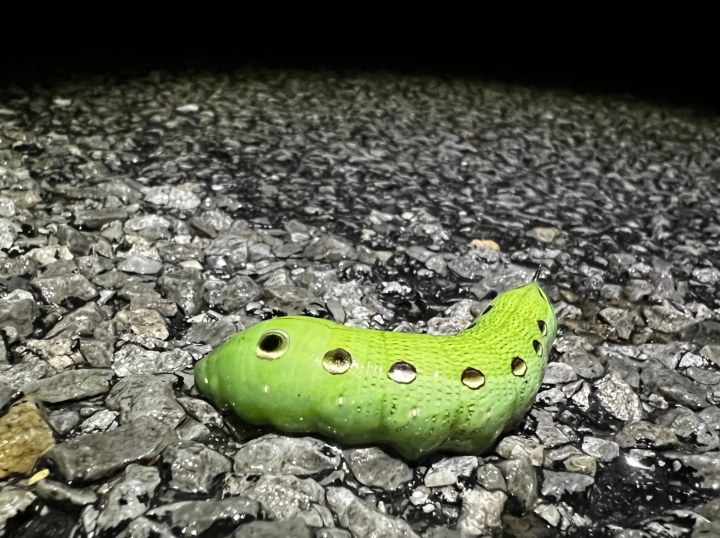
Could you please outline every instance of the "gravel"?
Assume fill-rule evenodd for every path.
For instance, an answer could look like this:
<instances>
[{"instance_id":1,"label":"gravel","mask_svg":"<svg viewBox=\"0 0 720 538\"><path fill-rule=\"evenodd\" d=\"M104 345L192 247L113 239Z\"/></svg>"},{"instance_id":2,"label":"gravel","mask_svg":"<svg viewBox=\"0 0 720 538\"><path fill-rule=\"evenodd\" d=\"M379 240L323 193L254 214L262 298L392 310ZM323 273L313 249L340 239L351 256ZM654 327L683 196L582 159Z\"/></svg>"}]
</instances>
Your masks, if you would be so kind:
<instances>
[{"instance_id":1,"label":"gravel","mask_svg":"<svg viewBox=\"0 0 720 538\"><path fill-rule=\"evenodd\" d=\"M0 536L162 536L455 537L497 534L505 536L712 536L718 527L717 491L720 486L720 220L720 124L715 116L637 101L630 97L592 97L467 80L380 75L245 71L221 74L155 72L145 76L85 79L0 90L0 423L27 424L4 431L3 475L0 479ZM483 456L438 454L412 465L380 446L351 447L303 434L291 436L220 415L193 387L192 366L236 331L278 314L311 314L358 327L450 335L465 328L493 295L526 282L542 264L544 288L555 304L561 326L538 400L526 417Z\"/></svg>"}]
</instances>

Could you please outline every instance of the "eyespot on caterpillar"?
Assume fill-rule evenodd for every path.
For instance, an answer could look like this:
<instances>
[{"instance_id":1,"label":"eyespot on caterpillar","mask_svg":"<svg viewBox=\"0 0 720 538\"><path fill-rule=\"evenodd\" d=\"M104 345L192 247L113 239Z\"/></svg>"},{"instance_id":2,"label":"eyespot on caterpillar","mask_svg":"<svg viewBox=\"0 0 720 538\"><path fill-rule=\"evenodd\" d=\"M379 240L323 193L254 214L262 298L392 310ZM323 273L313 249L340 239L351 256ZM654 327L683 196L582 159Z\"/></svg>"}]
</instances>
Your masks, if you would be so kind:
<instances>
[{"instance_id":1,"label":"eyespot on caterpillar","mask_svg":"<svg viewBox=\"0 0 720 538\"><path fill-rule=\"evenodd\" d=\"M540 385L558 326L553 307L536 281L498 295L468 329L454 336L399 333L347 327L323 319L300 316L282 317L264 321L238 333L195 365L195 381L199 391L223 410L230 410L251 424L268 424L287 432L324 434L347 445L386 444L408 460L416 460L436 451L479 455L492 445L503 431L522 417L532 405Z\"/></svg>"}]
</instances>

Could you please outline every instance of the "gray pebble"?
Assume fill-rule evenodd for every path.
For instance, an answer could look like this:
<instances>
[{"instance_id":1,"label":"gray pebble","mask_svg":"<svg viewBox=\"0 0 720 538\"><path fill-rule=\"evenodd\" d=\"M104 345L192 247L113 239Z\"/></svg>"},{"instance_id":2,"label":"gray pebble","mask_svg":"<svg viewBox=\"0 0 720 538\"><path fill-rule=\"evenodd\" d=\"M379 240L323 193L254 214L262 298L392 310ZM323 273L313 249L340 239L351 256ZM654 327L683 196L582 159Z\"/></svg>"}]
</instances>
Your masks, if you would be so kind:
<instances>
[{"instance_id":1,"label":"gray pebble","mask_svg":"<svg viewBox=\"0 0 720 538\"><path fill-rule=\"evenodd\" d=\"M544 478L541 490L542 495L546 497L553 497L558 501L565 493L576 493L583 492L589 487L594 484L595 480L591 476L570 472L557 472L546 470L543 472Z\"/></svg>"},{"instance_id":2,"label":"gray pebble","mask_svg":"<svg viewBox=\"0 0 720 538\"><path fill-rule=\"evenodd\" d=\"M119 411L121 415L121 423L126 424L143 417L151 417L173 428L180 424L185 418L185 412L176 400L172 385L174 378L168 375L155 376L151 375L131 375L120 380L112 389L106 400L106 404L109 409Z\"/></svg>"},{"instance_id":3,"label":"gray pebble","mask_svg":"<svg viewBox=\"0 0 720 538\"><path fill-rule=\"evenodd\" d=\"M0 196L0 217L7 218L13 217L16 211L15 204L13 200L4 196Z\"/></svg>"},{"instance_id":4,"label":"gray pebble","mask_svg":"<svg viewBox=\"0 0 720 538\"><path fill-rule=\"evenodd\" d=\"M669 369L674 370L677 366L684 352L678 343L673 342L669 344L644 344L638 347L642 355L657 361Z\"/></svg>"},{"instance_id":5,"label":"gray pebble","mask_svg":"<svg viewBox=\"0 0 720 538\"><path fill-rule=\"evenodd\" d=\"M234 469L237 474L250 473L263 473L309 475L338 467L341 461L341 454L340 450L314 438L309 437L295 438L269 434L249 442L238 451L234 459Z\"/></svg>"},{"instance_id":6,"label":"gray pebble","mask_svg":"<svg viewBox=\"0 0 720 538\"><path fill-rule=\"evenodd\" d=\"M338 517L339 522L342 527L349 529L353 536L373 536L379 538L414 538L418 537L407 522L399 518L391 517L372 508L347 489L339 487L329 487L326 493L328 506Z\"/></svg>"},{"instance_id":7,"label":"gray pebble","mask_svg":"<svg viewBox=\"0 0 720 538\"><path fill-rule=\"evenodd\" d=\"M104 369L83 369L60 372L56 375L27 384L22 389L24 393L33 395L36 399L48 403L56 403L91 397L106 393L110 390L110 382L114 376L112 370Z\"/></svg>"},{"instance_id":8,"label":"gray pebble","mask_svg":"<svg viewBox=\"0 0 720 538\"><path fill-rule=\"evenodd\" d=\"M622 287L618 285L608 284L604 284L600 290L600 294L601 298L607 301L616 301L620 299L622 295Z\"/></svg>"},{"instance_id":9,"label":"gray pebble","mask_svg":"<svg viewBox=\"0 0 720 538\"><path fill-rule=\"evenodd\" d=\"M116 220L121 221L127 219L128 215L126 210L122 208L104 208L95 210L91 209L80 209L75 212L75 223L93 230L100 229L103 225L108 224Z\"/></svg>"},{"instance_id":10,"label":"gray pebble","mask_svg":"<svg viewBox=\"0 0 720 538\"><path fill-rule=\"evenodd\" d=\"M185 420L176 430L177 435L180 440L193 441L201 441L210 437L211 433L210 429L203 424L189 417L188 416Z\"/></svg>"},{"instance_id":11,"label":"gray pebble","mask_svg":"<svg viewBox=\"0 0 720 538\"><path fill-rule=\"evenodd\" d=\"M617 418L624 421L631 420L638 420L643 418L644 414L640 400L633 390L631 386L624 381L618 372L612 371L594 384L597 388L596 397L603 407L610 413Z\"/></svg>"},{"instance_id":12,"label":"gray pebble","mask_svg":"<svg viewBox=\"0 0 720 538\"><path fill-rule=\"evenodd\" d=\"M178 307L175 302L164 298L155 292L151 294L143 295L136 295L131 298L129 310L133 311L142 310L153 310L165 317L170 318L176 315L178 311Z\"/></svg>"},{"instance_id":13,"label":"gray pebble","mask_svg":"<svg viewBox=\"0 0 720 538\"><path fill-rule=\"evenodd\" d=\"M221 321L215 322L200 322L193 324L183 337L183 342L204 343L214 348L218 347L237 332L236 328L233 324Z\"/></svg>"},{"instance_id":14,"label":"gray pebble","mask_svg":"<svg viewBox=\"0 0 720 538\"><path fill-rule=\"evenodd\" d=\"M424 247L413 245L408 248L405 252L407 256L420 262L425 263L428 259L434 255L432 251L428 250Z\"/></svg>"},{"instance_id":15,"label":"gray pebble","mask_svg":"<svg viewBox=\"0 0 720 538\"><path fill-rule=\"evenodd\" d=\"M582 444L582 449L585 453L598 459L604 462L609 462L619 456L619 445L613 441L592 437L584 437Z\"/></svg>"},{"instance_id":16,"label":"gray pebble","mask_svg":"<svg viewBox=\"0 0 720 538\"><path fill-rule=\"evenodd\" d=\"M172 186L149 187L145 193L144 201L154 204L182 210L191 210L197 208L201 202L200 198L194 193L188 190Z\"/></svg>"},{"instance_id":17,"label":"gray pebble","mask_svg":"<svg viewBox=\"0 0 720 538\"><path fill-rule=\"evenodd\" d=\"M720 432L720 408L716 406L711 406L704 409L697 414L698 417L709 426L715 430Z\"/></svg>"},{"instance_id":18,"label":"gray pebble","mask_svg":"<svg viewBox=\"0 0 720 538\"><path fill-rule=\"evenodd\" d=\"M583 350L571 350L561 356L560 362L569 365L575 372L579 376L586 379L596 379L604 374L604 367L596 357Z\"/></svg>"},{"instance_id":19,"label":"gray pebble","mask_svg":"<svg viewBox=\"0 0 720 538\"><path fill-rule=\"evenodd\" d=\"M217 238L213 239L211 243L205 250L205 254L211 267L216 267L221 268L228 264L233 268L240 269L248 260L248 237L229 230L220 234Z\"/></svg>"},{"instance_id":20,"label":"gray pebble","mask_svg":"<svg viewBox=\"0 0 720 538\"><path fill-rule=\"evenodd\" d=\"M49 501L58 502L68 502L76 506L83 506L95 503L98 499L98 495L90 488L73 488L63 483L54 481L49 479L43 479L36 483L33 490L36 495L41 498Z\"/></svg>"},{"instance_id":21,"label":"gray pebble","mask_svg":"<svg viewBox=\"0 0 720 538\"><path fill-rule=\"evenodd\" d=\"M5 529L8 521L18 515L23 513L31 507L36 498L34 494L27 490L10 487L0 491L0 533L4 534Z\"/></svg>"},{"instance_id":22,"label":"gray pebble","mask_svg":"<svg viewBox=\"0 0 720 538\"><path fill-rule=\"evenodd\" d=\"M192 441L180 441L167 447L162 453L163 461L170 466L171 479L170 487L179 491L190 493L206 493L210 491L213 480L219 475L230 471L231 467L230 461L219 453L206 447L202 444Z\"/></svg>"},{"instance_id":23,"label":"gray pebble","mask_svg":"<svg viewBox=\"0 0 720 538\"><path fill-rule=\"evenodd\" d=\"M136 464L129 464L122 477L112 488L107 495L105 504L99 514L97 521L97 530L101 533L115 529L121 524L126 521L142 515L147 509L153 498L156 490L160 483L160 476L158 470L154 467L147 467Z\"/></svg>"},{"instance_id":24,"label":"gray pebble","mask_svg":"<svg viewBox=\"0 0 720 538\"><path fill-rule=\"evenodd\" d=\"M62 435L66 434L76 427L80 421L80 416L78 412L74 410L59 410L49 413L48 422L55 431Z\"/></svg>"},{"instance_id":25,"label":"gray pebble","mask_svg":"<svg viewBox=\"0 0 720 538\"><path fill-rule=\"evenodd\" d=\"M448 264L442 256L434 255L426 260L425 265L428 269L436 273L441 276L446 276Z\"/></svg>"},{"instance_id":26,"label":"gray pebble","mask_svg":"<svg viewBox=\"0 0 720 538\"><path fill-rule=\"evenodd\" d=\"M114 265L110 259L94 255L84 256L76 258L75 262L81 274L88 279L92 279L99 274L113 269Z\"/></svg>"},{"instance_id":27,"label":"gray pebble","mask_svg":"<svg viewBox=\"0 0 720 538\"><path fill-rule=\"evenodd\" d=\"M19 336L29 336L33 330L33 323L39 312L38 306L34 299L32 294L24 290L17 289L0 299L0 328L4 328L11 327L17 330Z\"/></svg>"},{"instance_id":28,"label":"gray pebble","mask_svg":"<svg viewBox=\"0 0 720 538\"><path fill-rule=\"evenodd\" d=\"M275 308L286 312L292 315L300 313L313 302L317 302L318 298L310 291L304 288L291 285L283 286L266 286L262 295L263 299L270 308Z\"/></svg>"},{"instance_id":29,"label":"gray pebble","mask_svg":"<svg viewBox=\"0 0 720 538\"><path fill-rule=\"evenodd\" d=\"M637 302L647 297L654 292L654 287L648 281L637 279L631 279L625 289L625 294L631 302Z\"/></svg>"},{"instance_id":30,"label":"gray pebble","mask_svg":"<svg viewBox=\"0 0 720 538\"><path fill-rule=\"evenodd\" d=\"M444 526L431 526L425 531L424 536L426 538L462 538L462 533L457 530L452 530Z\"/></svg>"},{"instance_id":31,"label":"gray pebble","mask_svg":"<svg viewBox=\"0 0 720 538\"><path fill-rule=\"evenodd\" d=\"M702 479L702 483L703 487L717 491L720 487L720 451L709 452L702 454L689 454L685 452L675 451L669 451L662 454L666 459L677 460L686 466L693 468Z\"/></svg>"},{"instance_id":32,"label":"gray pebble","mask_svg":"<svg viewBox=\"0 0 720 538\"><path fill-rule=\"evenodd\" d=\"M487 490L492 491L500 491L507 492L507 486L504 478L499 468L495 465L491 463L483 464L477 469L476 474L478 480L478 484Z\"/></svg>"},{"instance_id":33,"label":"gray pebble","mask_svg":"<svg viewBox=\"0 0 720 538\"><path fill-rule=\"evenodd\" d=\"M353 449L344 451L344 457L354 476L360 483L370 487L379 487L386 490L395 490L402 484L412 479L414 473L404 462L388 455L377 447Z\"/></svg>"},{"instance_id":34,"label":"gray pebble","mask_svg":"<svg viewBox=\"0 0 720 538\"><path fill-rule=\"evenodd\" d=\"M577 376L572 367L567 364L558 362L552 362L547 365L545 374L542 383L545 384L559 384L571 382L576 380Z\"/></svg>"},{"instance_id":35,"label":"gray pebble","mask_svg":"<svg viewBox=\"0 0 720 538\"><path fill-rule=\"evenodd\" d=\"M555 448L546 451L546 459L550 461L551 464L558 461L563 461L567 459L572 456L583 455L582 451L576 447L572 445L566 445ZM545 466L551 466L550 464ZM545 463L548 464L547 460Z\"/></svg>"},{"instance_id":36,"label":"gray pebble","mask_svg":"<svg viewBox=\"0 0 720 538\"><path fill-rule=\"evenodd\" d=\"M538 489L537 476L534 468L529 459L523 458L519 458L500 462L496 464L502 473L507 485L507 492L515 496L525 510L530 510L535 504L538 498Z\"/></svg>"},{"instance_id":37,"label":"gray pebble","mask_svg":"<svg viewBox=\"0 0 720 538\"><path fill-rule=\"evenodd\" d=\"M561 515L558 509L554 505L548 504L540 504L532 511L548 523L553 527L557 527L561 520Z\"/></svg>"},{"instance_id":38,"label":"gray pebble","mask_svg":"<svg viewBox=\"0 0 720 538\"><path fill-rule=\"evenodd\" d=\"M117 265L117 269L126 273L132 273L144 275L153 275L159 273L162 269L162 263L158 261L139 254L135 254L126 258Z\"/></svg>"},{"instance_id":39,"label":"gray pebble","mask_svg":"<svg viewBox=\"0 0 720 538\"><path fill-rule=\"evenodd\" d=\"M484 276L484 274L489 265L488 263L478 257L474 251L470 251L463 255L456 257L447 263L447 267L454 273L459 276L468 280L476 280L482 276Z\"/></svg>"},{"instance_id":40,"label":"gray pebble","mask_svg":"<svg viewBox=\"0 0 720 538\"><path fill-rule=\"evenodd\" d=\"M71 253L78 255L88 255L92 248L94 241L94 237L90 234L84 233L64 224L58 225L56 234L59 240L61 245L66 245Z\"/></svg>"},{"instance_id":41,"label":"gray pebble","mask_svg":"<svg viewBox=\"0 0 720 538\"><path fill-rule=\"evenodd\" d=\"M13 244L18 235L16 228L17 225L13 223L10 219L4 218L0 218L0 250L8 250Z\"/></svg>"},{"instance_id":42,"label":"gray pebble","mask_svg":"<svg viewBox=\"0 0 720 538\"><path fill-rule=\"evenodd\" d=\"M710 404L707 398L707 391L678 373L667 369L645 369L641 375L641 379L646 392L660 395L669 400L674 401L691 408L696 409L703 408L709 406Z\"/></svg>"},{"instance_id":43,"label":"gray pebble","mask_svg":"<svg viewBox=\"0 0 720 538\"><path fill-rule=\"evenodd\" d=\"M686 368L684 372L685 376L696 383L703 385L709 385L713 386L720 385L720 373L707 368L699 368L691 366ZM709 390L713 390L711 386Z\"/></svg>"},{"instance_id":44,"label":"gray pebble","mask_svg":"<svg viewBox=\"0 0 720 538\"><path fill-rule=\"evenodd\" d=\"M643 313L647 321L648 327L654 330L670 334L682 331L687 328L695 322L692 317L681 312L666 303L649 307L643 307Z\"/></svg>"},{"instance_id":45,"label":"gray pebble","mask_svg":"<svg viewBox=\"0 0 720 538\"><path fill-rule=\"evenodd\" d=\"M0 413L1 415L4 409L20 392L8 386L3 383L0 383Z\"/></svg>"},{"instance_id":46,"label":"gray pebble","mask_svg":"<svg viewBox=\"0 0 720 538\"><path fill-rule=\"evenodd\" d=\"M131 521L125 529L121 533L117 534L117 538L176 538L170 528L165 525L141 516Z\"/></svg>"},{"instance_id":47,"label":"gray pebble","mask_svg":"<svg viewBox=\"0 0 720 538\"><path fill-rule=\"evenodd\" d=\"M92 299L98 295L97 291L87 278L80 274L71 274L66 276L56 277L40 277L32 280L30 285L39 290L46 302L53 304L57 304L70 297L77 297L86 301Z\"/></svg>"},{"instance_id":48,"label":"gray pebble","mask_svg":"<svg viewBox=\"0 0 720 538\"><path fill-rule=\"evenodd\" d=\"M217 412L213 406L203 400L187 397L180 397L177 400L186 412L187 414L208 426L216 428L222 428L224 423L222 416Z\"/></svg>"},{"instance_id":49,"label":"gray pebble","mask_svg":"<svg viewBox=\"0 0 720 538\"><path fill-rule=\"evenodd\" d=\"M105 313L97 303L89 303L63 317L47 334L45 338L52 338L61 337L68 338L76 336L93 336L98 326L108 318Z\"/></svg>"},{"instance_id":50,"label":"gray pebble","mask_svg":"<svg viewBox=\"0 0 720 538\"><path fill-rule=\"evenodd\" d=\"M630 338L633 330L639 321L639 317L635 312L617 308L608 307L602 310L598 313L598 317L615 329L619 337L626 340Z\"/></svg>"},{"instance_id":51,"label":"gray pebble","mask_svg":"<svg viewBox=\"0 0 720 538\"><path fill-rule=\"evenodd\" d=\"M575 434L572 429L565 425L559 424L555 424L553 420L552 414L539 409L531 410L532 415L536 418L538 422L535 433L545 447L554 447L566 444L576 440Z\"/></svg>"},{"instance_id":52,"label":"gray pebble","mask_svg":"<svg viewBox=\"0 0 720 538\"><path fill-rule=\"evenodd\" d=\"M643 421L633 421L626 424L621 431L615 435L615 440L622 448L641 446L648 444L654 448L661 448L677 444L677 436L668 428Z\"/></svg>"},{"instance_id":53,"label":"gray pebble","mask_svg":"<svg viewBox=\"0 0 720 538\"><path fill-rule=\"evenodd\" d=\"M181 349L176 349L161 352L148 350L133 344L127 344L114 354L112 368L118 377L124 377L141 374L169 373L192 367L194 362L192 356L187 352Z\"/></svg>"},{"instance_id":54,"label":"gray pebble","mask_svg":"<svg viewBox=\"0 0 720 538\"><path fill-rule=\"evenodd\" d=\"M204 304L203 297L203 285L204 281L201 272L194 269L185 268L180 270L174 269L166 272L159 278L158 283L165 296L176 303L186 315L192 316L200 312Z\"/></svg>"},{"instance_id":55,"label":"gray pebble","mask_svg":"<svg viewBox=\"0 0 720 538\"><path fill-rule=\"evenodd\" d=\"M311 532L307 525L300 519L292 519L294 520L276 521L257 521L241 525L233 534L226 538L312 538Z\"/></svg>"},{"instance_id":56,"label":"gray pebble","mask_svg":"<svg viewBox=\"0 0 720 538\"><path fill-rule=\"evenodd\" d=\"M95 413L80 424L80 431L83 433L89 433L109 431L117 427L119 413L105 409L103 409Z\"/></svg>"},{"instance_id":57,"label":"gray pebble","mask_svg":"<svg viewBox=\"0 0 720 538\"><path fill-rule=\"evenodd\" d=\"M706 345L700 349L700 355L720 367L720 345Z\"/></svg>"},{"instance_id":58,"label":"gray pebble","mask_svg":"<svg viewBox=\"0 0 720 538\"><path fill-rule=\"evenodd\" d=\"M236 524L240 525L244 520L257 518L261 506L255 501L241 497L233 497L227 499L178 502L170 505L164 505L152 510L148 514L157 517L162 517L169 514L169 522L183 537L188 538L201 535L214 525L219 524L225 527Z\"/></svg>"},{"instance_id":59,"label":"gray pebble","mask_svg":"<svg viewBox=\"0 0 720 538\"><path fill-rule=\"evenodd\" d=\"M314 266L310 266L305 271L297 280L298 283L307 289L311 293L316 296L320 296L327 290L331 283L338 282L337 273L336 269L324 269Z\"/></svg>"},{"instance_id":60,"label":"gray pebble","mask_svg":"<svg viewBox=\"0 0 720 538\"><path fill-rule=\"evenodd\" d=\"M457 484L459 477L469 477L478 466L478 458L474 456L459 456L444 459L432 465L424 477L424 482L427 487L438 487Z\"/></svg>"},{"instance_id":61,"label":"gray pebble","mask_svg":"<svg viewBox=\"0 0 720 538\"><path fill-rule=\"evenodd\" d=\"M86 361L92 366L96 368L104 368L112 365L112 355L113 357L112 343L96 340L91 340L81 339L79 342L79 346L80 352Z\"/></svg>"},{"instance_id":62,"label":"gray pebble","mask_svg":"<svg viewBox=\"0 0 720 538\"><path fill-rule=\"evenodd\" d=\"M500 491L491 492L482 488L466 489L462 494L462 508L457 524L457 529L463 535L483 535L489 531L501 527L501 519L507 496L504 492Z\"/></svg>"},{"instance_id":63,"label":"gray pebble","mask_svg":"<svg viewBox=\"0 0 720 538\"><path fill-rule=\"evenodd\" d=\"M533 466L542 466L544 459L544 447L536 441L520 436L505 436L498 444L495 450L499 455L508 460L513 459L525 458L529 459Z\"/></svg>"},{"instance_id":64,"label":"gray pebble","mask_svg":"<svg viewBox=\"0 0 720 538\"><path fill-rule=\"evenodd\" d=\"M159 241L156 245L159 254L163 261L167 263L176 264L183 262L194 261L204 261L204 251L197 246L188 244L180 244L175 242Z\"/></svg>"},{"instance_id":65,"label":"gray pebble","mask_svg":"<svg viewBox=\"0 0 720 538\"><path fill-rule=\"evenodd\" d=\"M125 221L123 227L125 231L139 236L151 241L170 237L170 232L171 222L159 215L150 214L148 215L136 216Z\"/></svg>"},{"instance_id":66,"label":"gray pebble","mask_svg":"<svg viewBox=\"0 0 720 538\"><path fill-rule=\"evenodd\" d=\"M302 254L303 257L312 259L316 261L322 261L331 263L343 260L357 260L358 254L351 244L344 239L330 234L327 234L313 240L305 249Z\"/></svg>"},{"instance_id":67,"label":"gray pebble","mask_svg":"<svg viewBox=\"0 0 720 538\"><path fill-rule=\"evenodd\" d=\"M0 364L0 382L12 389L20 390L27 385L54 373L54 369L45 361L39 359L31 354L26 354L20 363L16 363L11 365L5 364Z\"/></svg>"},{"instance_id":68,"label":"gray pebble","mask_svg":"<svg viewBox=\"0 0 720 538\"><path fill-rule=\"evenodd\" d=\"M564 461L564 465L567 470L571 472L584 474L595 477L597 469L597 463L596 459L590 456L582 455L572 455Z\"/></svg>"},{"instance_id":69,"label":"gray pebble","mask_svg":"<svg viewBox=\"0 0 720 538\"><path fill-rule=\"evenodd\" d=\"M212 307L218 306L229 312L234 312L244 307L249 303L262 297L264 291L250 277L244 276L236 276L226 282L222 281L209 281L204 284L206 289L204 297L208 304Z\"/></svg>"},{"instance_id":70,"label":"gray pebble","mask_svg":"<svg viewBox=\"0 0 720 538\"><path fill-rule=\"evenodd\" d=\"M150 458L158 454L169 444L175 440L175 434L171 428L151 417L141 417L133 422L122 425L112 431L85 435L56 445L43 456L55 464L62 475L70 482L77 480L96 480L112 473L133 462Z\"/></svg>"},{"instance_id":71,"label":"gray pebble","mask_svg":"<svg viewBox=\"0 0 720 538\"><path fill-rule=\"evenodd\" d=\"M639 366L638 362L618 354L611 353L604 356L606 363L606 368L608 372L612 371L617 372L624 381L633 388L636 389L640 387L640 381Z\"/></svg>"},{"instance_id":72,"label":"gray pebble","mask_svg":"<svg viewBox=\"0 0 720 538\"><path fill-rule=\"evenodd\" d=\"M140 336L164 340L168 338L169 334L166 324L160 313L154 310L144 309L138 310L122 310L116 314L114 320L116 332L119 334L131 332Z\"/></svg>"},{"instance_id":73,"label":"gray pebble","mask_svg":"<svg viewBox=\"0 0 720 538\"><path fill-rule=\"evenodd\" d=\"M333 517L329 510L324 506L325 492L319 484L311 479L300 479L291 475L284 475L264 474L255 483L251 483L241 494L259 502L265 511L271 519L284 520L298 518L303 520L308 525L314 527L322 527L333 526Z\"/></svg>"},{"instance_id":74,"label":"gray pebble","mask_svg":"<svg viewBox=\"0 0 720 538\"><path fill-rule=\"evenodd\" d=\"M551 389L540 391L537 395L536 400L543 403L547 406L553 406L565 401L567 398L566 393L558 388L551 388Z\"/></svg>"},{"instance_id":75,"label":"gray pebble","mask_svg":"<svg viewBox=\"0 0 720 538\"><path fill-rule=\"evenodd\" d=\"M499 294L510 289L526 284L532 277L532 273L525 269L517 267L509 267L506 271L495 273L485 278L476 285L470 288L470 292L474 294L478 299L483 299L491 292L495 292Z\"/></svg>"}]
</instances>

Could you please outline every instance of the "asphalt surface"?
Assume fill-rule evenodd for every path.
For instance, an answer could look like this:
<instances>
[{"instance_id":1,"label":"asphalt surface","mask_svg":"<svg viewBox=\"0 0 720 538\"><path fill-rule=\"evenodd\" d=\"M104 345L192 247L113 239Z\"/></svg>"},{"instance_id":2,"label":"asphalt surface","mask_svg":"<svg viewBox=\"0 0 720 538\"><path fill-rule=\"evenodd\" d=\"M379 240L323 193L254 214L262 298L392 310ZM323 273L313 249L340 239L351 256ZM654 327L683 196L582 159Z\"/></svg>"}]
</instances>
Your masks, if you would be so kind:
<instances>
[{"instance_id":1,"label":"asphalt surface","mask_svg":"<svg viewBox=\"0 0 720 538\"><path fill-rule=\"evenodd\" d=\"M34 394L55 447L40 460L0 476L0 532L12 536L183 536L190 522L207 521L201 531L241 536L262 519L257 536L461 536L719 536L720 440L720 294L720 117L637 99L508 86L468 78L325 72L241 71L214 74L156 72L140 77L89 77L50 85L0 87L0 226L3 352L0 356L0 402L7 422L19 393ZM562 325L537 405L504 445L480 459L435 458L415 466L383 454L376 479L366 477L368 455L337 444L306 445L218 416L192 389L192 364L234 331L275 315L305 313L372 328L451 333L468 325L481 302L530 278L538 267ZM298 461L323 462L307 472L276 461L257 473L248 440ZM6 446L40 435L36 421L27 435L14 421ZM201 501L201 514L171 515L183 501ZM46 468L50 485L29 484L26 478ZM241 497L243 506L220 504Z\"/></svg>"}]
</instances>

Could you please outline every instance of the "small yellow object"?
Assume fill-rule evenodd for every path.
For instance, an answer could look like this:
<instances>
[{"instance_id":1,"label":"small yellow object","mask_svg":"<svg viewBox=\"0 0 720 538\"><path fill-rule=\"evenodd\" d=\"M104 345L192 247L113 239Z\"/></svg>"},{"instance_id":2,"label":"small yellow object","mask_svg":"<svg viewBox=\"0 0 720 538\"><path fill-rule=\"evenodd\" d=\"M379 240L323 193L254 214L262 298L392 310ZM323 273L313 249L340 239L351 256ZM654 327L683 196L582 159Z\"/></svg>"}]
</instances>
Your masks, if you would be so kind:
<instances>
[{"instance_id":1,"label":"small yellow object","mask_svg":"<svg viewBox=\"0 0 720 538\"><path fill-rule=\"evenodd\" d=\"M495 241L491 240L475 239L470 242L468 246L475 248L487 248L498 252L501 250L499 245Z\"/></svg>"},{"instance_id":2,"label":"small yellow object","mask_svg":"<svg viewBox=\"0 0 720 538\"><path fill-rule=\"evenodd\" d=\"M50 473L49 469L44 469L38 472L28 479L28 484L29 486L34 484L46 478Z\"/></svg>"}]
</instances>

